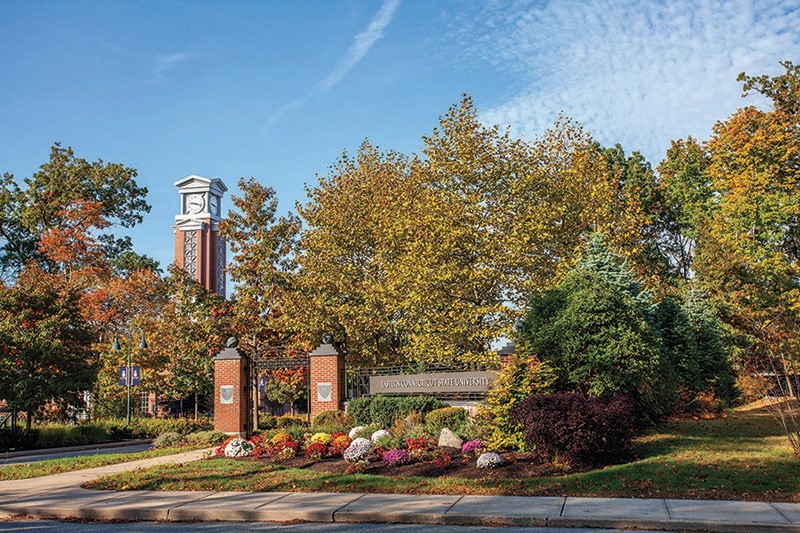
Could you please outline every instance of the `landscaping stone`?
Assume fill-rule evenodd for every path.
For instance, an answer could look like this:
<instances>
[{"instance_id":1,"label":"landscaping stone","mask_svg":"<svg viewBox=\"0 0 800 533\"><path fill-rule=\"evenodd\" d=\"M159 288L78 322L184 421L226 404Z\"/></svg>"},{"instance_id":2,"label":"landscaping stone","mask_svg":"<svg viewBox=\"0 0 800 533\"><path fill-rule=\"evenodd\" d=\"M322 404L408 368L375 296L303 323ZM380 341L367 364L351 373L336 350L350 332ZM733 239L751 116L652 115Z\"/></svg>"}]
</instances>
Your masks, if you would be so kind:
<instances>
[{"instance_id":1,"label":"landscaping stone","mask_svg":"<svg viewBox=\"0 0 800 533\"><path fill-rule=\"evenodd\" d=\"M463 443L463 440L457 436L454 432L447 428L443 428L441 431L438 442L438 447L451 447L460 449Z\"/></svg>"}]
</instances>

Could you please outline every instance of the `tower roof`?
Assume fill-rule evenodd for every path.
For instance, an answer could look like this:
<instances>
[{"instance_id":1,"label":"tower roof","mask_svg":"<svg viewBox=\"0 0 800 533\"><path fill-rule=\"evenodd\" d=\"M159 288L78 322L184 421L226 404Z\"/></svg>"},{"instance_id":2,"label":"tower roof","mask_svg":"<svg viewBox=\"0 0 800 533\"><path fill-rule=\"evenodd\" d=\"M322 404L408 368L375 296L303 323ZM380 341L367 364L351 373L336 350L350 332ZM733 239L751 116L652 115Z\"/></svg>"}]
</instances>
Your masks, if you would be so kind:
<instances>
[{"instance_id":1,"label":"tower roof","mask_svg":"<svg viewBox=\"0 0 800 533\"><path fill-rule=\"evenodd\" d=\"M175 182L174 185L181 190L202 191L211 190L221 196L228 188L220 178L208 178L195 175L189 175Z\"/></svg>"}]
</instances>

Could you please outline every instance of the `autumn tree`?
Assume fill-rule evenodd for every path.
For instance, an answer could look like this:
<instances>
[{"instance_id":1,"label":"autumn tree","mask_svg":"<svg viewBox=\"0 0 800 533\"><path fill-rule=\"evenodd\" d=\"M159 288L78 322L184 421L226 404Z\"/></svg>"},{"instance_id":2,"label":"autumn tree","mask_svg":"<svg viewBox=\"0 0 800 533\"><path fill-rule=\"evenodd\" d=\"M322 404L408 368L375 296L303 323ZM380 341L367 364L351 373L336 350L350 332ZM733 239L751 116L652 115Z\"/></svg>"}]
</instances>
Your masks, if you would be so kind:
<instances>
[{"instance_id":1,"label":"autumn tree","mask_svg":"<svg viewBox=\"0 0 800 533\"><path fill-rule=\"evenodd\" d=\"M82 316L79 303L81 294L61 279L44 272L35 265L30 265L18 273L17 283L12 286L0 284L0 392L0 397L27 413L26 425L29 429L35 412L49 401L76 406L84 404L80 392L90 389L95 377L97 360L92 348L92 330Z\"/></svg>"},{"instance_id":2,"label":"autumn tree","mask_svg":"<svg viewBox=\"0 0 800 533\"><path fill-rule=\"evenodd\" d=\"M556 277L564 275L576 261L583 236L593 230L604 231L637 262L646 249L647 204L630 196L641 193L651 175L641 161L623 158L625 169L617 171L604 151L580 126L564 117L532 143L511 137L509 133L481 124L471 100L466 96L460 104L452 107L431 134L423 138L422 154L409 156L380 150L365 142L355 157L344 155L309 193L309 201L298 210L306 225L298 251L297 297L288 316L293 323L309 325L315 336L326 329L347 342L348 352L361 363L416 361L479 361L489 357L492 340L510 333L529 294L551 287Z\"/></svg>"},{"instance_id":3,"label":"autumn tree","mask_svg":"<svg viewBox=\"0 0 800 533\"><path fill-rule=\"evenodd\" d=\"M136 185L136 170L117 163L91 162L76 157L72 150L56 144L52 148L49 160L30 178L24 179L24 189L7 173L0 181L0 269L12 297L16 291L27 291L33 295L46 293L53 303L33 309L55 343L62 338L61 349L49 350L47 359L37 346L38 338L29 339L31 349L18 351L16 362L32 375L59 381L46 387L40 382L30 385L35 389L26 393L19 389L27 380L21 380L18 387L2 390L14 392L14 396L6 399L18 403L26 400L19 398L30 396L32 402L41 402L41 395L48 390L54 393L53 399L65 398L79 406L75 389L90 390L98 365L97 354L102 351L101 344L111 344L107 334L119 326L114 322L114 302L109 299L109 288L142 266L153 267L155 262L132 251L130 239L116 236L108 230L115 226L129 227L138 223L149 209L145 199L147 190ZM24 327L18 315L5 314L7 332ZM79 371L70 361L81 358L91 371ZM53 367L60 364L57 357L63 357L63 369L73 370L64 376ZM68 344L68 340L79 334L87 336L79 343ZM66 397L58 391L72 391Z\"/></svg>"},{"instance_id":4,"label":"autumn tree","mask_svg":"<svg viewBox=\"0 0 800 533\"><path fill-rule=\"evenodd\" d=\"M736 333L740 350L739 364L744 372L765 372L782 378L774 384L790 395L796 394L791 380L780 377L796 375L798 346L800 339L798 312L800 308L800 245L800 195L798 185L800 170L800 123L797 103L800 92L800 70L786 61L784 73L777 77L740 75L746 93L756 90L772 103L772 110L763 110L753 106L743 108L728 119L717 123L710 138L704 145L706 161L698 157L702 173L693 181L710 183L710 192L699 195L699 199L708 198L692 229L697 242L693 266L698 279L723 311L723 319ZM800 453L800 426L790 404L781 404L790 410L778 414L796 451Z\"/></svg>"},{"instance_id":5,"label":"autumn tree","mask_svg":"<svg viewBox=\"0 0 800 533\"><path fill-rule=\"evenodd\" d=\"M300 226L299 220L293 215L276 217L278 202L273 189L261 185L252 178L247 179L241 178L238 183L243 196L232 196L233 210L229 211L227 219L221 223L220 234L229 247L231 258L227 270L234 284L231 312L232 328L237 334L244 349L256 355L266 346L284 344L292 335L278 331L274 320L279 313L279 309L289 287L291 274L294 268L291 255Z\"/></svg>"},{"instance_id":6,"label":"autumn tree","mask_svg":"<svg viewBox=\"0 0 800 533\"><path fill-rule=\"evenodd\" d=\"M99 226L92 226L96 230L105 230L114 226L128 228L140 223L150 208L145 199L148 190L136 183L137 170L118 163L107 163L101 160L90 162L76 156L71 148L56 143L52 146L49 160L32 177L23 179L24 188L20 187L11 175L4 174L0 183L0 251L0 268L5 279L12 279L28 262L33 261L44 271L51 272L60 268L59 262L43 252L39 244L45 234L61 231L66 233L75 219L75 211L84 206L93 210L94 221L105 221ZM96 236L97 242L103 249L103 255L112 263L124 253L132 250L131 240L106 231L100 231Z\"/></svg>"}]
</instances>

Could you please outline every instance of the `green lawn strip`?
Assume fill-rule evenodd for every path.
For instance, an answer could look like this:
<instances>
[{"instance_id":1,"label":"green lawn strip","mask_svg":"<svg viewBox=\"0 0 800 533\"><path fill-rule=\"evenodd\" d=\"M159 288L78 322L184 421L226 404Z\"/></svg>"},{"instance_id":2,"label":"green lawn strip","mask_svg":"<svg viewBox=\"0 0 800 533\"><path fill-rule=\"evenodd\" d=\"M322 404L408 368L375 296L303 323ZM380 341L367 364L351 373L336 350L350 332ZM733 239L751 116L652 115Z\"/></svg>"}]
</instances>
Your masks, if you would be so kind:
<instances>
[{"instance_id":1,"label":"green lawn strip","mask_svg":"<svg viewBox=\"0 0 800 533\"><path fill-rule=\"evenodd\" d=\"M71 457L59 459L46 460L29 463L12 464L0 467L0 481L31 478L114 464L167 455L188 451L195 448L166 448L132 453L121 453L86 456Z\"/></svg>"},{"instance_id":2,"label":"green lawn strip","mask_svg":"<svg viewBox=\"0 0 800 533\"><path fill-rule=\"evenodd\" d=\"M246 460L214 459L176 466L160 467L106 477L84 485L96 489L165 490L299 491L460 494L554 495L656 498L660 497L786 501L800 501L800 462L795 458L773 419L735 416L726 420L674 421L637 440L636 449L638 460L597 470L555 477L516 479L464 479L445 477L395 477L360 474L346 475L323 473Z\"/></svg>"}]
</instances>

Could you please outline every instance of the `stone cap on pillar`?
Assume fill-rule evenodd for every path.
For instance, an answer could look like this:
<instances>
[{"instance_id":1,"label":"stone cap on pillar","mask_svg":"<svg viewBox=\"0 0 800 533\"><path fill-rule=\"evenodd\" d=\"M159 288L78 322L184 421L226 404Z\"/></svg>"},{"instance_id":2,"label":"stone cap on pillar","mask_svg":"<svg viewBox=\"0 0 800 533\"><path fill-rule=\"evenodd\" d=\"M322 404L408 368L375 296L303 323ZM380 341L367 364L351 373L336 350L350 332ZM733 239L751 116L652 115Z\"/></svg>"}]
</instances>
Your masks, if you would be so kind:
<instances>
[{"instance_id":1,"label":"stone cap on pillar","mask_svg":"<svg viewBox=\"0 0 800 533\"><path fill-rule=\"evenodd\" d=\"M515 354L516 350L516 344L513 340L509 340L498 352L498 355L511 355Z\"/></svg>"},{"instance_id":2,"label":"stone cap on pillar","mask_svg":"<svg viewBox=\"0 0 800 533\"><path fill-rule=\"evenodd\" d=\"M309 353L309 357L320 356L339 356L344 354L342 350L335 344L333 342L331 335L325 334L322 338L322 343L316 349Z\"/></svg>"},{"instance_id":3,"label":"stone cap on pillar","mask_svg":"<svg viewBox=\"0 0 800 533\"><path fill-rule=\"evenodd\" d=\"M214 358L214 360L237 360L243 358L243 354L241 354L237 348L238 344L238 339L235 337L230 337L226 343L226 347L221 350Z\"/></svg>"}]
</instances>

